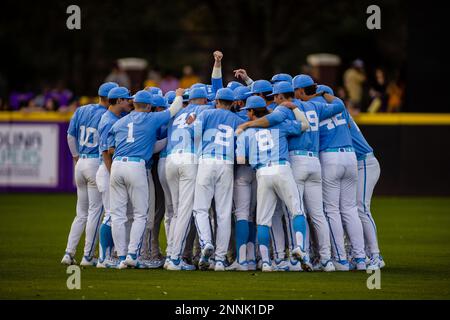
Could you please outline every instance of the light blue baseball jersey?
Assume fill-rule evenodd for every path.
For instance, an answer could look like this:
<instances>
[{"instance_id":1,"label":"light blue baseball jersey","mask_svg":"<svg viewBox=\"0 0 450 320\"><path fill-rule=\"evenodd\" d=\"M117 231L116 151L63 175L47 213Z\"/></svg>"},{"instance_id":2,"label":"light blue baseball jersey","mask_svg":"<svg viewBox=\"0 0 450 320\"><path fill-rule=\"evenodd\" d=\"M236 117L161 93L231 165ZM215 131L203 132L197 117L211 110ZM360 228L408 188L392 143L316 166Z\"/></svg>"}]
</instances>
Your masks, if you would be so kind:
<instances>
[{"instance_id":1,"label":"light blue baseball jersey","mask_svg":"<svg viewBox=\"0 0 450 320\"><path fill-rule=\"evenodd\" d=\"M98 104L88 104L77 109L71 119L67 133L72 136L75 137L78 143L77 147L80 154L99 154L99 140L98 127L101 117L108 109Z\"/></svg>"},{"instance_id":2,"label":"light blue baseball jersey","mask_svg":"<svg viewBox=\"0 0 450 320\"><path fill-rule=\"evenodd\" d=\"M236 115L246 122L250 120L248 117L247 112L247 110L241 110L237 112L236 111Z\"/></svg>"},{"instance_id":3,"label":"light blue baseball jersey","mask_svg":"<svg viewBox=\"0 0 450 320\"><path fill-rule=\"evenodd\" d=\"M120 119L114 124L109 132L108 139L108 147L115 147L114 159L119 156L126 157L137 157L143 159L147 162L149 161L153 153L153 149L157 138L157 130L163 125L168 123L170 119L170 111L167 110L162 112L141 112L133 111L128 115Z\"/></svg>"},{"instance_id":4,"label":"light blue baseball jersey","mask_svg":"<svg viewBox=\"0 0 450 320\"><path fill-rule=\"evenodd\" d=\"M277 107L277 104L275 102L271 102L270 104L265 107L271 112Z\"/></svg>"},{"instance_id":5,"label":"light blue baseball jersey","mask_svg":"<svg viewBox=\"0 0 450 320\"><path fill-rule=\"evenodd\" d=\"M330 118L324 120L319 123L320 143L319 152L329 148L352 147L352 140L350 132L348 125L348 119L347 115L343 112L340 113ZM319 96L320 97L314 97L309 101L326 102L324 98Z\"/></svg>"},{"instance_id":6,"label":"light blue baseball jersey","mask_svg":"<svg viewBox=\"0 0 450 320\"><path fill-rule=\"evenodd\" d=\"M267 165L271 163L277 163L281 161L288 161L289 157L288 150L288 137L290 136L302 134L300 123L294 120L286 120L279 124L268 128L252 128L248 129L238 136L237 142L236 153L236 157L246 157L249 163L252 167L257 169L261 166Z\"/></svg>"},{"instance_id":7,"label":"light blue baseball jersey","mask_svg":"<svg viewBox=\"0 0 450 320\"><path fill-rule=\"evenodd\" d=\"M207 156L220 156L225 158L225 159L234 161L235 143L235 129L241 124L245 122L234 113L228 110L222 109L210 109L201 113L191 127L191 133L195 132L196 136L195 141L200 140L201 143L198 150L200 155Z\"/></svg>"},{"instance_id":8,"label":"light blue baseball jersey","mask_svg":"<svg viewBox=\"0 0 450 320\"><path fill-rule=\"evenodd\" d=\"M354 147L357 158L359 158L364 155L373 152L372 148L368 143L357 125L351 116L348 112L349 111L345 109L342 113L346 114L346 119L348 119L349 123L349 128L352 140L353 147Z\"/></svg>"},{"instance_id":9,"label":"light blue baseball jersey","mask_svg":"<svg viewBox=\"0 0 450 320\"><path fill-rule=\"evenodd\" d=\"M320 142L319 125L320 121L327 119L343 111L345 108L344 104L338 99L334 99L331 104L326 103L309 101L305 102L295 99L291 101L296 104L299 109L304 112L307 119L311 127L300 136L294 136L289 139L289 151L299 150L317 152L319 151L319 140ZM295 118L294 113L288 108L280 105L270 114L266 116L271 126L282 122L287 119L294 120Z\"/></svg>"},{"instance_id":10,"label":"light blue baseball jersey","mask_svg":"<svg viewBox=\"0 0 450 320\"><path fill-rule=\"evenodd\" d=\"M102 116L99 123L98 127L99 139L99 151L101 158L102 156L102 152L107 151L108 149L108 134L111 128L114 124L114 123L120 119L120 117L119 117L109 110L107 110Z\"/></svg>"},{"instance_id":11,"label":"light blue baseball jersey","mask_svg":"<svg viewBox=\"0 0 450 320\"><path fill-rule=\"evenodd\" d=\"M213 108L207 105L202 105L190 104L184 108L177 113L169 123L167 130L167 143L166 150L167 154L181 150L188 152L195 153L194 142L194 137L189 126L186 122L190 115L195 115L197 118L203 111Z\"/></svg>"}]
</instances>

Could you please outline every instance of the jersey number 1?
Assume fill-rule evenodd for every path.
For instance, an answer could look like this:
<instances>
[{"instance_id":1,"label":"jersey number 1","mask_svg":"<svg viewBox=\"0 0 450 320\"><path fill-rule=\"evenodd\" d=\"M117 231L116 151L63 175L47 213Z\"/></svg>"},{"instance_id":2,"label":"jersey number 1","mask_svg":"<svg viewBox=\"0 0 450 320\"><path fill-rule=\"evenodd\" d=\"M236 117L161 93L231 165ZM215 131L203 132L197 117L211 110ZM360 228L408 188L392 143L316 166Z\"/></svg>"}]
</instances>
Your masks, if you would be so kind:
<instances>
[{"instance_id":1,"label":"jersey number 1","mask_svg":"<svg viewBox=\"0 0 450 320\"><path fill-rule=\"evenodd\" d=\"M133 122L131 122L127 125L128 129L128 134L126 142L129 143L134 143L135 140L133 136L133 129L134 125Z\"/></svg>"}]
</instances>

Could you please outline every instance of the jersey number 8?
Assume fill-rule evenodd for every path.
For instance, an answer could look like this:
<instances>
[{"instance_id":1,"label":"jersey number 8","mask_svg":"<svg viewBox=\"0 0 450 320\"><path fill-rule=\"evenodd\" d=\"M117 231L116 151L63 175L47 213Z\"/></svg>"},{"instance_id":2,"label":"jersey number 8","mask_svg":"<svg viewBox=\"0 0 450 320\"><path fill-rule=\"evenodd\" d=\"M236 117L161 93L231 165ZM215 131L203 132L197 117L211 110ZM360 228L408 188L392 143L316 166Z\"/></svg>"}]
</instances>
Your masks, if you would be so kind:
<instances>
[{"instance_id":1,"label":"jersey number 8","mask_svg":"<svg viewBox=\"0 0 450 320\"><path fill-rule=\"evenodd\" d=\"M266 151L273 148L274 144L272 136L270 130L265 129L259 131L255 133L255 138L258 144L258 147L259 151Z\"/></svg>"}]
</instances>

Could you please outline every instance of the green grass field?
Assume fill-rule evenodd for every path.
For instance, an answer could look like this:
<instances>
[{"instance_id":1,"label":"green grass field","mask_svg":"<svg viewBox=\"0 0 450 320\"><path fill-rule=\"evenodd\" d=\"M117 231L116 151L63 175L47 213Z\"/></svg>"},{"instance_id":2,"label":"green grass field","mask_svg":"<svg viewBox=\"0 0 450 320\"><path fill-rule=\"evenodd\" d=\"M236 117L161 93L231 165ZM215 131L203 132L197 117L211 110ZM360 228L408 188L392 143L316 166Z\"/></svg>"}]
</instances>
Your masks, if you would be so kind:
<instances>
[{"instance_id":1,"label":"green grass field","mask_svg":"<svg viewBox=\"0 0 450 320\"><path fill-rule=\"evenodd\" d=\"M0 199L0 299L282 299L448 299L450 290L450 198L376 198L373 202L373 211L378 227L380 244L387 266L381 273L381 290L369 290L366 286L368 274L361 272L333 273L276 273L264 274L260 272L173 272L162 270L127 270L81 269L81 290L68 290L66 286L66 268L59 264L65 249L67 235L73 218L76 199L75 195L1 194ZM80 260L81 244L76 257Z\"/></svg>"}]
</instances>

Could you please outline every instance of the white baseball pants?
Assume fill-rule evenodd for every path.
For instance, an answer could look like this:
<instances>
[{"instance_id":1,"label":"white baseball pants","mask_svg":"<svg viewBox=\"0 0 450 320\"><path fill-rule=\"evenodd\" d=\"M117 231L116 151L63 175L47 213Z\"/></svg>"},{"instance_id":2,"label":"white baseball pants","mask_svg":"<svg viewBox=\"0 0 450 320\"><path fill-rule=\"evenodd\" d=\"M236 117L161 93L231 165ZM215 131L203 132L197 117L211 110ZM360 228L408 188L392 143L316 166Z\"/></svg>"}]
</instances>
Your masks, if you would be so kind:
<instances>
[{"instance_id":1,"label":"white baseball pants","mask_svg":"<svg viewBox=\"0 0 450 320\"><path fill-rule=\"evenodd\" d=\"M233 163L229 161L210 159L200 159L199 162L195 188L195 193L193 211L201 248L207 243L212 243L212 234L209 216L209 210L213 198L215 199L216 217L216 224L217 222L215 257L216 261L224 261L227 253L231 234L231 217L233 197L233 183L234 179L233 170L234 172Z\"/></svg>"},{"instance_id":2,"label":"white baseball pants","mask_svg":"<svg viewBox=\"0 0 450 320\"><path fill-rule=\"evenodd\" d=\"M96 174L99 167L99 158L80 158L76 163L74 172L77 189L77 197L76 214L69 233L66 251L74 256L83 231L85 231L85 237L84 256L88 257L92 257L94 253L96 243L98 239L100 225L103 211L102 201L102 197L97 187L96 180Z\"/></svg>"},{"instance_id":3,"label":"white baseball pants","mask_svg":"<svg viewBox=\"0 0 450 320\"><path fill-rule=\"evenodd\" d=\"M173 241L173 233L170 233L170 228L171 222L174 216L174 210L171 196L168 182L166 176L166 158L159 158L158 165L158 174L161 185L164 193L165 207L165 214L164 223L166 238L167 245L166 246L166 255L169 256L171 255L171 248Z\"/></svg>"},{"instance_id":4,"label":"white baseball pants","mask_svg":"<svg viewBox=\"0 0 450 320\"><path fill-rule=\"evenodd\" d=\"M355 258L365 258L364 245L364 239L361 221L358 216L358 212L356 203L357 181L358 178L356 157L354 152L320 152L320 159L322 170L324 211L330 227L331 240L333 257L337 260L347 260L344 242L344 227L349 238L352 248L352 256Z\"/></svg>"},{"instance_id":5,"label":"white baseball pants","mask_svg":"<svg viewBox=\"0 0 450 320\"><path fill-rule=\"evenodd\" d=\"M368 256L380 253L377 237L377 230L375 222L372 216L370 207L373 191L380 175L380 166L378 161L373 154L368 154L365 160L358 161L358 182L357 195L358 213L362 223L364 233L365 249Z\"/></svg>"},{"instance_id":6,"label":"white baseball pants","mask_svg":"<svg viewBox=\"0 0 450 320\"><path fill-rule=\"evenodd\" d=\"M115 160L112 165L110 183L110 195L112 226L112 233L115 246L118 256L124 256L128 254L133 254L138 255L142 243L148 215L149 197L149 189L146 169L144 160L137 162L128 161L126 162ZM128 248L127 247L127 237L126 224L128 220L127 215L127 207L128 197L132 205L133 215L133 221L131 225Z\"/></svg>"},{"instance_id":7,"label":"white baseball pants","mask_svg":"<svg viewBox=\"0 0 450 320\"><path fill-rule=\"evenodd\" d=\"M176 260L180 258L183 252L190 227L194 200L195 185L197 172L198 162L196 155L189 153L175 153L167 156L166 161L166 178L168 183L174 209L174 215L170 225L170 238L172 236L171 259Z\"/></svg>"},{"instance_id":8,"label":"white baseball pants","mask_svg":"<svg viewBox=\"0 0 450 320\"><path fill-rule=\"evenodd\" d=\"M323 209L322 182L321 166L318 158L314 157L299 155L290 155L290 160L294 177L296 183L300 198L304 207L303 211L307 213L309 223L311 224L311 231L314 235L321 260L329 260L331 257L331 253L330 234L329 229Z\"/></svg>"}]
</instances>

